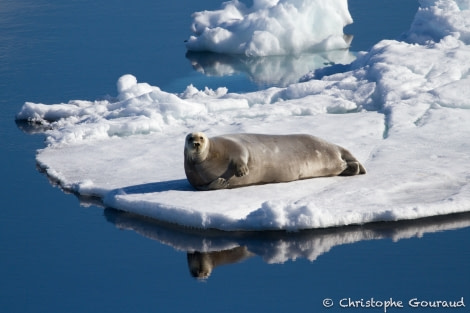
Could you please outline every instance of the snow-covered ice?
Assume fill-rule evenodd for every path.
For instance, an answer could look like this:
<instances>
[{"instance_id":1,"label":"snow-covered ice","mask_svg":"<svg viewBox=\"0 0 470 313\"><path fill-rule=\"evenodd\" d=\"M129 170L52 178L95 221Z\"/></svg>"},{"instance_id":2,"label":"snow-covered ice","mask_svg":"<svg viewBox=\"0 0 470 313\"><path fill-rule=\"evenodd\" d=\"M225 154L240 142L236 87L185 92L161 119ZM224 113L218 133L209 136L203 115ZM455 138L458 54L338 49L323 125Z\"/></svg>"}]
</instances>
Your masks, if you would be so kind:
<instances>
[{"instance_id":1,"label":"snow-covered ice","mask_svg":"<svg viewBox=\"0 0 470 313\"><path fill-rule=\"evenodd\" d=\"M117 96L108 100L90 101L83 100L51 105L26 103L16 117L20 120L27 120L46 126L47 147L37 153L37 163L64 188L85 196L98 196L107 206L181 225L226 230L306 229L418 218L466 211L470 210L470 22L470 0L420 0L421 6L409 31L399 40L382 40L358 57L351 65L317 70L306 75L300 83L248 93L231 93L225 88L199 90L190 85L180 94L168 93L155 86L140 82L132 75L123 75L117 82ZM237 132L276 133L309 133L348 148L365 166L369 173L360 176L320 178L293 182L205 192L195 191L186 180L183 167L183 150L185 134L196 130L207 132L208 136ZM253 13L277 1L254 1Z\"/></svg>"},{"instance_id":2,"label":"snow-covered ice","mask_svg":"<svg viewBox=\"0 0 470 313\"><path fill-rule=\"evenodd\" d=\"M186 47L192 51L210 51L220 53L243 54L250 56L259 56L297 54L307 51L321 51L348 48L351 39L343 34L343 27L354 22L348 10L347 0L253 0L253 4L250 8L237 0L232 0L223 3L221 10L197 12L193 14L193 22L191 28L194 34L187 40Z\"/></svg>"}]
</instances>

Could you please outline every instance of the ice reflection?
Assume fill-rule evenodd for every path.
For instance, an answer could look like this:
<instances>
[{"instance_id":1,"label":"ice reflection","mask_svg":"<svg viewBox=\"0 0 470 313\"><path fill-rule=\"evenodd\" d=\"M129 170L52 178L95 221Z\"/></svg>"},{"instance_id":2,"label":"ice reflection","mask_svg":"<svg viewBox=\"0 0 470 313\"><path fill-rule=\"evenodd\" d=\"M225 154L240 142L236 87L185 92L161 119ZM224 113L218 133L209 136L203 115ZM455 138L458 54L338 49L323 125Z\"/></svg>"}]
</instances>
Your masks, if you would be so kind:
<instances>
[{"instance_id":1,"label":"ice reflection","mask_svg":"<svg viewBox=\"0 0 470 313\"><path fill-rule=\"evenodd\" d=\"M111 209L105 209L106 219L120 229L131 230L151 239L172 247L177 250L187 252L188 266L192 276L198 278L208 278L218 266L237 263L254 256L260 256L267 264L281 263L302 258L314 261L320 256L330 251L333 247L367 240L388 239L395 241L416 237L420 238L425 234L465 228L470 226L470 213L455 214L408 221L372 223L362 225L301 231L292 233L283 231L249 232L226 232L214 230L201 230L166 224L137 215Z\"/></svg>"},{"instance_id":2,"label":"ice reflection","mask_svg":"<svg viewBox=\"0 0 470 313\"><path fill-rule=\"evenodd\" d=\"M335 64L350 64L355 58L355 54L347 50L337 50L319 53L311 53L298 55L282 56L256 57L247 57L243 55L233 55L202 52L187 52L186 57L190 62L195 70L207 76L228 76L244 74L253 82L261 86L271 86L284 87L299 81L305 75L310 72L323 67Z\"/></svg>"}]
</instances>

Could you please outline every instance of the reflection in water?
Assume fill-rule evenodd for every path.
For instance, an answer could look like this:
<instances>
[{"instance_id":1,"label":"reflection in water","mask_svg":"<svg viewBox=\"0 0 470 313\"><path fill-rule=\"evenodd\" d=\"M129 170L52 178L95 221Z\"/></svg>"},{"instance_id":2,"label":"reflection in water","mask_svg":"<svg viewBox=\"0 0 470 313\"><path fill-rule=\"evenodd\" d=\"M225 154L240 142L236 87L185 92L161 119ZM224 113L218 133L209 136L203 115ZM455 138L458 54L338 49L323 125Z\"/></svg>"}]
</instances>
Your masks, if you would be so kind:
<instances>
[{"instance_id":1,"label":"reflection in water","mask_svg":"<svg viewBox=\"0 0 470 313\"><path fill-rule=\"evenodd\" d=\"M361 225L333 228L300 231L294 233L282 231L246 232L226 232L215 230L204 230L181 227L164 223L133 214L112 209L105 209L105 215L106 219L120 229L132 230L148 238L170 246L177 250L187 252L188 264L191 275L198 278L208 278L217 266L236 263L256 255L260 257L267 263L282 263L300 258L304 258L313 262L321 255L326 253L336 246L369 240L390 238L394 241L415 237L419 238L428 233L465 228L470 226L470 212L406 221L372 223Z\"/></svg>"},{"instance_id":2,"label":"reflection in water","mask_svg":"<svg viewBox=\"0 0 470 313\"><path fill-rule=\"evenodd\" d=\"M188 265L191 275L196 278L203 279L208 278L212 272L213 269L218 266L240 262L255 255L249 251L246 246L240 246L234 248L220 251L206 252L201 252L197 251L193 252L188 252L187 255Z\"/></svg>"},{"instance_id":3,"label":"reflection in water","mask_svg":"<svg viewBox=\"0 0 470 313\"><path fill-rule=\"evenodd\" d=\"M46 125L38 123L28 121L16 120L15 118L15 122L18 128L19 129L25 133L30 135L39 134L43 134L47 131L52 129L51 125Z\"/></svg>"},{"instance_id":4,"label":"reflection in water","mask_svg":"<svg viewBox=\"0 0 470 313\"><path fill-rule=\"evenodd\" d=\"M348 50L335 50L321 53L312 53L297 55L258 57L249 57L242 55L236 55L220 54L204 52L187 52L186 56L190 61L195 70L207 76L228 76L240 74L244 74L248 76L250 80L261 86L271 86L284 87L290 84L298 82L301 78L310 72L323 67L335 64L349 64L357 57Z\"/></svg>"}]
</instances>

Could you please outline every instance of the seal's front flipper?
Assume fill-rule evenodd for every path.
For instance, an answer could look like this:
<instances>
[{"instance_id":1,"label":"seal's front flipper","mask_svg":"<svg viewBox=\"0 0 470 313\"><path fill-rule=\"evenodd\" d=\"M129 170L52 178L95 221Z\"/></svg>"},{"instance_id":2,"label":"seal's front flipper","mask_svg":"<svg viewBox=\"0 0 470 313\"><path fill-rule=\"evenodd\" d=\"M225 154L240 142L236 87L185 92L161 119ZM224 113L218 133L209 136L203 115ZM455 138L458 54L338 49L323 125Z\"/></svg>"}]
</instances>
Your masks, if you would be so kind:
<instances>
[{"instance_id":1,"label":"seal's front flipper","mask_svg":"<svg viewBox=\"0 0 470 313\"><path fill-rule=\"evenodd\" d=\"M209 184L204 188L200 188L200 190L213 190L224 189L228 188L229 185L228 180L227 180L223 178L217 178Z\"/></svg>"},{"instance_id":2,"label":"seal's front flipper","mask_svg":"<svg viewBox=\"0 0 470 313\"><path fill-rule=\"evenodd\" d=\"M240 164L235 164L235 174L237 177L241 177L249 174L249 170L248 166L244 163L238 163Z\"/></svg>"}]
</instances>

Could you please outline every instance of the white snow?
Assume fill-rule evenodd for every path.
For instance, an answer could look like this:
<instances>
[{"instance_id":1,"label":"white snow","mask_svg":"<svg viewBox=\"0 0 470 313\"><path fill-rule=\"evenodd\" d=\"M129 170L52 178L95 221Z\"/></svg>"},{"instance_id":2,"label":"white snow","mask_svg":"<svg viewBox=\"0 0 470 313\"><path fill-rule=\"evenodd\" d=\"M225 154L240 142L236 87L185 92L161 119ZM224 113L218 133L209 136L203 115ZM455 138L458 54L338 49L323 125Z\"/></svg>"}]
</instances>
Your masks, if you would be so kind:
<instances>
[{"instance_id":1,"label":"white snow","mask_svg":"<svg viewBox=\"0 0 470 313\"><path fill-rule=\"evenodd\" d=\"M229 93L226 88L198 90L190 85L182 94L172 94L145 83L139 83L133 75L125 75L117 82L118 94L114 99L96 101L72 101L68 103L49 105L26 102L16 118L47 125L47 147L37 153L37 162L63 187L83 195L99 196L107 206L187 226L228 230L304 229L418 218L470 210L470 97L470 0L422 0L413 24L402 40L383 40L364 52L344 72L321 76L329 70L313 72L306 77L304 82L248 93ZM320 178L293 182L205 192L195 191L186 180L183 167L183 143L186 132L205 131L209 136L237 132L275 133L309 133L348 148L365 166L369 173L360 176ZM268 2L254 2L261 12Z\"/></svg>"},{"instance_id":2,"label":"white snow","mask_svg":"<svg viewBox=\"0 0 470 313\"><path fill-rule=\"evenodd\" d=\"M343 36L343 27L353 22L348 9L347 0L253 0L253 4L250 8L237 0L223 2L221 10L197 12L193 14L193 22L191 28L194 34L187 41L187 50L198 51L210 51L220 53L244 54L250 56L259 56L297 54L306 51L321 51L337 49L343 49L349 47L349 40Z\"/></svg>"}]
</instances>

